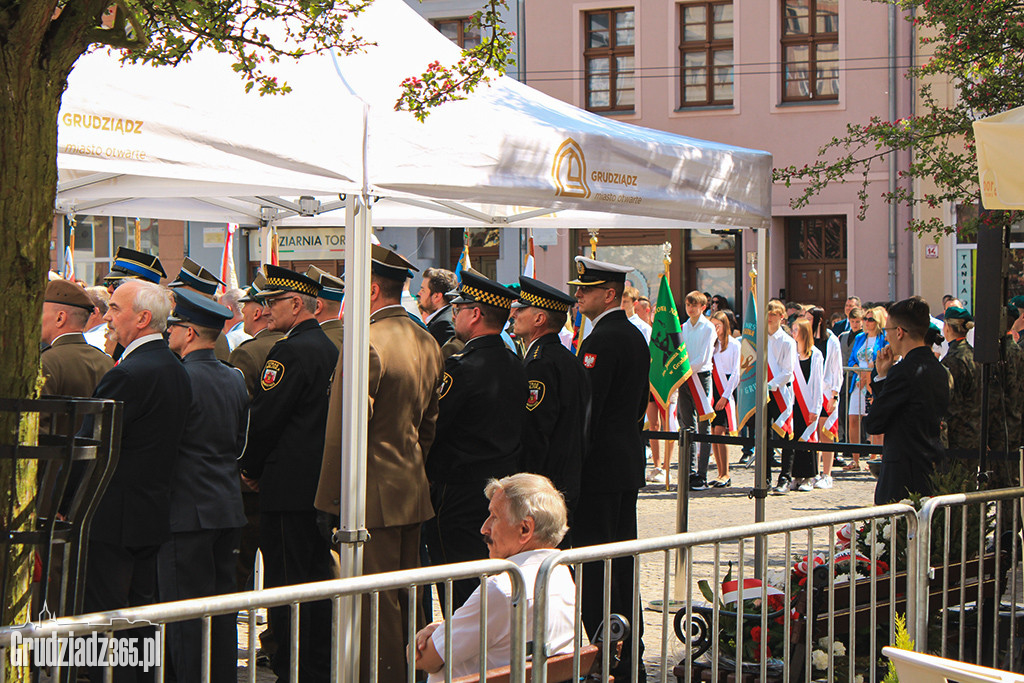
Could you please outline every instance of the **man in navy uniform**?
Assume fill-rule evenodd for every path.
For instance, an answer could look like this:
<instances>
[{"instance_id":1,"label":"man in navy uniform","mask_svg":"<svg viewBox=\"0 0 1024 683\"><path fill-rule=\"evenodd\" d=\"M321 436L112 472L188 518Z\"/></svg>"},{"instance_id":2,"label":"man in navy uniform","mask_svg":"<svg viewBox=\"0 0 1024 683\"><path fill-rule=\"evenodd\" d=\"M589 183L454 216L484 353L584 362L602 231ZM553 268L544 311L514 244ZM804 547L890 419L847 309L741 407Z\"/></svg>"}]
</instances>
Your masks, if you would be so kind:
<instances>
[{"instance_id":1,"label":"man in navy uniform","mask_svg":"<svg viewBox=\"0 0 1024 683\"><path fill-rule=\"evenodd\" d=\"M85 612L104 611L157 602L157 554L161 545L170 538L170 487L192 394L188 375L162 336L174 300L168 289L140 279L131 279L114 290L105 319L124 350L118 363L102 377L93 397L124 402L119 458L107 488L97 506L90 528L86 569ZM133 680L133 672L118 671L115 680ZM145 633L121 632L125 636L143 636ZM100 670L94 670L94 680L100 680Z\"/></svg>"},{"instance_id":2,"label":"man in navy uniform","mask_svg":"<svg viewBox=\"0 0 1024 683\"><path fill-rule=\"evenodd\" d=\"M213 348L226 320L232 318L231 310L183 287L175 292L176 306L168 322L168 345L180 357L191 381L192 396L171 485L171 538L162 545L158 557L158 583L160 602L166 602L229 593L237 591L235 555L245 518L238 479L237 459L244 446L249 399L241 372L218 361ZM199 619L167 625L167 643L175 681L200 680L202 627ZM236 681L237 650L236 614L213 616L211 639L211 681Z\"/></svg>"},{"instance_id":3,"label":"man in navy uniform","mask_svg":"<svg viewBox=\"0 0 1024 683\"><path fill-rule=\"evenodd\" d=\"M210 271L186 255L183 261L181 268L175 279L166 285L170 288L184 288L200 294L214 301L218 288L227 286ZM217 359L228 363L231 351L226 335L222 333L217 338L214 351Z\"/></svg>"},{"instance_id":4,"label":"man in navy uniform","mask_svg":"<svg viewBox=\"0 0 1024 683\"><path fill-rule=\"evenodd\" d=\"M488 516L488 501L482 492L488 480L512 474L520 470L522 429L528 392L526 376L520 360L505 344L500 335L508 319L511 304L517 297L512 290L470 269L462 271L462 282L452 301L456 337L465 343L465 348L445 361L442 383L439 389L439 411L435 437L426 465L435 517L424 525L423 535L431 563L437 565L487 558L488 550L478 530ZM453 608L460 607L480 583L474 579L453 583ZM443 585L439 584L439 595L443 595Z\"/></svg>"},{"instance_id":5,"label":"man in navy uniform","mask_svg":"<svg viewBox=\"0 0 1024 683\"><path fill-rule=\"evenodd\" d=\"M320 284L303 275L275 265L266 265L266 288L257 296L265 302L269 327L287 334L270 349L260 377L260 389L252 402L246 446L239 463L244 481L260 491L260 546L264 557L265 586L270 587L330 579L333 575L329 545L318 531L313 504L319 478L328 406L328 387L338 359L338 350L319 327L314 315ZM328 601L305 604L301 611L300 676L303 681L325 681L329 678L331 615ZM270 625L280 646L271 663L278 677L287 679L290 668L290 618L288 606L270 608Z\"/></svg>"},{"instance_id":6,"label":"man in navy uniform","mask_svg":"<svg viewBox=\"0 0 1024 683\"><path fill-rule=\"evenodd\" d=\"M574 545L583 546L637 539L637 491L645 485L646 458L641 432L649 397L649 351L643 335L628 319L620 306L626 276L633 268L577 256L575 260L578 278L567 283L577 286L576 298L582 313L594 323L593 331L581 343L578 355L591 381L592 403L590 434L582 476L580 498L575 513ZM593 637L602 617L603 563L590 563L583 567L582 616L587 632ZM633 560L627 557L612 561L611 612L627 615L633 613ZM616 680L629 681L631 672L631 648L624 648L621 664L612 672ZM638 681L647 680L642 658L638 663ZM636 626L642 632L642 622Z\"/></svg>"},{"instance_id":7,"label":"man in navy uniform","mask_svg":"<svg viewBox=\"0 0 1024 683\"><path fill-rule=\"evenodd\" d=\"M579 497L581 476L590 415L590 384L586 372L578 358L561 344L558 334L565 324L567 313L575 303L574 298L536 279L521 276L519 300L513 304L514 333L525 345L524 365L528 382L527 412L523 435L523 455L522 470L544 475L563 493L568 511L570 534L573 526L573 512ZM572 545L568 535L562 541L564 548Z\"/></svg>"}]
</instances>

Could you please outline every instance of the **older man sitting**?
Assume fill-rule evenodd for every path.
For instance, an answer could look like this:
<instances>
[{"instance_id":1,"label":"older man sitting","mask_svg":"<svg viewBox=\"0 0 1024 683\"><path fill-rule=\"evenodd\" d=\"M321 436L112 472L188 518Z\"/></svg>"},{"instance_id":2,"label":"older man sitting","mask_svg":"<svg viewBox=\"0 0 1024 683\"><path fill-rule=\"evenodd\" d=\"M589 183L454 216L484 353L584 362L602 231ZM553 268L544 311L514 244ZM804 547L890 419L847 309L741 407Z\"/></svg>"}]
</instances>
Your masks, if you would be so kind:
<instances>
[{"instance_id":1,"label":"older man sitting","mask_svg":"<svg viewBox=\"0 0 1024 683\"><path fill-rule=\"evenodd\" d=\"M556 548L568 529L565 500L546 477L534 474L520 473L497 480L492 479L485 488L490 514L481 529L492 559L507 559L520 567L524 576L527 600L527 634L532 633L534 584L539 567L545 558L556 552ZM552 576L549 588L546 639L549 653L558 654L572 651L574 631L575 585L566 566L558 566ZM487 580L487 668L492 669L510 664L511 583L505 574ZM481 592L479 586L452 616L452 658L449 664L453 678L479 672L479 637ZM442 621L430 624L416 635L415 667L430 673L429 681L444 681L445 626Z\"/></svg>"}]
</instances>

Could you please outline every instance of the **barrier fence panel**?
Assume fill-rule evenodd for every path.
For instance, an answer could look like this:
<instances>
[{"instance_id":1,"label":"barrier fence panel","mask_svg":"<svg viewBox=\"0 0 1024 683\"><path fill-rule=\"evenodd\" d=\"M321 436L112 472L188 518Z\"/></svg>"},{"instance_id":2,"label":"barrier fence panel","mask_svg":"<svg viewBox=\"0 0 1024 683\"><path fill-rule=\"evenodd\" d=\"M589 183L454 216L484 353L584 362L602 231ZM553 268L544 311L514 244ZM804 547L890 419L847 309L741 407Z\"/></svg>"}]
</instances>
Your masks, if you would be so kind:
<instances>
[{"instance_id":1,"label":"barrier fence panel","mask_svg":"<svg viewBox=\"0 0 1024 683\"><path fill-rule=\"evenodd\" d=\"M545 663L550 655L542 645L548 610L547 586L557 565L568 565L579 578L585 563L600 562L606 564L602 623L610 618L610 562L619 557L633 561L634 581L630 619L630 636L623 648L630 648L632 667L625 679L636 681L642 649L637 624L644 618L646 661L658 674L647 678L665 683L672 674L682 683L703 680L726 682L738 668L761 681L861 680L870 683L881 680L885 672L879 649L894 642L896 617L905 615L911 625L915 618L913 583L918 555L917 516L912 506L894 504L771 522L567 550L546 558L538 573L534 594L533 682L546 683ZM641 570L661 572L661 611L643 610L638 579ZM576 613L577 652L583 644L579 600ZM609 672L607 658L602 667L602 681L606 682ZM763 576L755 575L754 564L767 568ZM673 550L683 557L678 566L672 561ZM682 568L674 574L675 591L670 590L674 565ZM669 623L673 622L678 643L670 636Z\"/></svg>"},{"instance_id":2,"label":"barrier fence panel","mask_svg":"<svg viewBox=\"0 0 1024 683\"><path fill-rule=\"evenodd\" d=\"M916 585L919 607L914 632L917 650L971 663L1014 671L1021 669L1022 628L1018 621L1024 617L1020 571L1021 549L1021 505L1024 501L1024 487L938 496L925 501L919 514L920 552Z\"/></svg>"},{"instance_id":3,"label":"barrier fence panel","mask_svg":"<svg viewBox=\"0 0 1024 683\"><path fill-rule=\"evenodd\" d=\"M299 682L300 608L314 601L330 600L332 604L332 649L330 681L342 681L342 663L339 657L339 623L342 598L368 595L372 642L361 644L362 653L370 657L369 683L377 682L377 630L380 592L392 590L409 589L408 640L414 644L416 631L417 587L444 582L450 597L452 580L479 578L482 587L493 576L503 574L508 576L512 588L510 636L510 683L524 683L526 644L528 640L525 586L523 575L518 566L506 560L481 560L459 564L424 568L223 595L45 620L24 625L0 627L0 683L5 683L6 664L21 661L27 666L32 657L31 646L61 639L80 641L95 633L110 640L118 632L139 628L140 623L155 626L156 649L148 652L147 664L155 666L157 682L165 679L166 643L164 636L167 624L197 619L202 623L202 683L210 681L212 618L219 615L234 615L243 610L249 611L248 679L255 681L255 617L257 609L288 605L291 615L291 641L278 646L290 648L290 681ZM451 602L445 601L445 662L451 662ZM48 667L52 680L66 680L73 670L63 664ZM480 638L480 672L482 681L487 671L487 638ZM488 615L487 591L482 589L481 634L485 633ZM411 658L406 665L407 681L411 683L416 677ZM103 673L105 682L113 680L113 668L107 666ZM445 681L452 681L451 667L445 667ZM76 648L64 646L69 653Z\"/></svg>"}]
</instances>

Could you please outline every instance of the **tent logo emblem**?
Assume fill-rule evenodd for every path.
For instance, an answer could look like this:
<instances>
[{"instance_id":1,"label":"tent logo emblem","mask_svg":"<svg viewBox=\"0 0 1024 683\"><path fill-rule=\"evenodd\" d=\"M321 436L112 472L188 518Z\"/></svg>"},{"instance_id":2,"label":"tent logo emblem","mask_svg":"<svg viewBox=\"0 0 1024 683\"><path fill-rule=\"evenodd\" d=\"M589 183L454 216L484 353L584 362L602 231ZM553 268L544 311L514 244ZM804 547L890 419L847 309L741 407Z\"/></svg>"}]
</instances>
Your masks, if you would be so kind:
<instances>
[{"instance_id":1,"label":"tent logo emblem","mask_svg":"<svg viewBox=\"0 0 1024 683\"><path fill-rule=\"evenodd\" d=\"M574 139L568 137L558 148L555 154L552 169L552 176L557 186L556 195L561 196L581 198L585 199L590 197L591 192L586 182L586 162L582 149Z\"/></svg>"}]
</instances>

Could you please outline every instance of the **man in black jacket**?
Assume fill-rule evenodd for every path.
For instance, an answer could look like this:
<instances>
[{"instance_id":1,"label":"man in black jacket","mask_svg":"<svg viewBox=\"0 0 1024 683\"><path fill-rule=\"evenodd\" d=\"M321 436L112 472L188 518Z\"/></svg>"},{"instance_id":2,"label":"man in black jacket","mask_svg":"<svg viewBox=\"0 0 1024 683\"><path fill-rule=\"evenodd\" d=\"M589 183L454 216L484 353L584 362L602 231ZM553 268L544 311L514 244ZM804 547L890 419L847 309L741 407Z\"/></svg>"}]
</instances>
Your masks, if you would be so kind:
<instances>
[{"instance_id":1,"label":"man in black jacket","mask_svg":"<svg viewBox=\"0 0 1024 683\"><path fill-rule=\"evenodd\" d=\"M889 307L888 325L885 330L889 344L880 350L875 362L877 375L872 383L874 399L870 411L864 419L864 428L870 434L885 434L882 462L873 500L879 505L901 500L911 493L930 494L930 475L945 453L940 441L940 423L947 410L952 382L950 374L934 356L930 347L940 339L938 330L930 327L929 306L923 298L917 296L897 302ZM897 357L902 357L902 361L895 363Z\"/></svg>"},{"instance_id":2,"label":"man in black jacket","mask_svg":"<svg viewBox=\"0 0 1024 683\"><path fill-rule=\"evenodd\" d=\"M170 538L170 487L192 394L188 375L162 336L172 305L172 294L165 288L145 280L129 279L114 290L105 319L124 350L117 365L104 374L93 396L120 401L124 404L119 458L111 479L92 519L88 547L84 609L88 612L110 610L157 602L157 554L161 544ZM135 680L137 671L117 670L114 680ZM147 635L136 630L121 634L135 637ZM100 680L98 671L94 671L94 680Z\"/></svg>"},{"instance_id":3,"label":"man in black jacket","mask_svg":"<svg viewBox=\"0 0 1024 683\"><path fill-rule=\"evenodd\" d=\"M246 523L239 486L237 460L245 443L249 399L241 372L220 362L215 355L215 346L225 322L233 316L230 309L187 289L175 291L176 307L168 322L168 345L180 356L191 383L192 396L171 488L171 539L162 544L158 558L158 582L160 601L165 602L236 592L236 557L241 529ZM201 621L194 620L167 625L167 649L172 665L172 681L193 681L201 679ZM213 616L211 639L211 681L235 681L237 656L236 613Z\"/></svg>"},{"instance_id":4,"label":"man in black jacket","mask_svg":"<svg viewBox=\"0 0 1024 683\"><path fill-rule=\"evenodd\" d=\"M643 335L628 319L620 306L626 275L632 268L576 256L577 278L567 284L577 285L576 298L582 311L594 324L593 331L581 343L578 354L589 376L592 392L592 410L589 439L581 482L580 498L574 516L573 543L582 546L637 539L637 491L645 485L646 458L641 432L649 397L649 350ZM589 635L593 637L602 617L603 563L590 563L583 567L582 616ZM633 562L629 557L613 560L611 607L613 613L632 614ZM613 672L617 681L631 681L631 648L624 648L621 663ZM642 658L638 665L638 681L647 680ZM637 626L642 634L642 621Z\"/></svg>"},{"instance_id":5,"label":"man in black jacket","mask_svg":"<svg viewBox=\"0 0 1024 683\"><path fill-rule=\"evenodd\" d=\"M526 421L523 434L523 471L547 476L566 499L570 531L562 541L562 547L571 547L572 515L579 497L581 475L590 416L590 386L588 377L579 359L561 344L558 334L564 325L567 312L575 302L574 298L538 280L522 275L519 300L513 304L514 333L527 345L524 360L529 392L526 404Z\"/></svg>"},{"instance_id":6,"label":"man in black jacket","mask_svg":"<svg viewBox=\"0 0 1024 683\"><path fill-rule=\"evenodd\" d=\"M436 518L424 523L423 536L431 564L437 565L487 558L488 550L480 533L481 526L488 516L488 501L483 492L488 479L499 478L518 472L520 465L522 429L527 400L527 380L521 361L504 343L500 336L516 294L506 287L468 268L463 271L460 289L453 294L455 336L466 343L464 349L446 360L440 389L436 435L425 464ZM453 609L460 607L479 584L475 579L453 582ZM443 596L443 585L439 583L439 595Z\"/></svg>"},{"instance_id":7,"label":"man in black jacket","mask_svg":"<svg viewBox=\"0 0 1024 683\"><path fill-rule=\"evenodd\" d=\"M330 579L333 575L329 545L319 532L313 505L320 473L328 405L328 388L340 354L316 321L314 313L320 284L303 275L277 266L266 265L266 287L257 295L265 301L269 327L287 334L269 351L260 378L260 388L252 402L246 446L239 463L244 481L260 491L260 546L264 558L265 586L270 587ZM301 612L300 676L303 681L326 681L329 677L330 647L330 607L327 600L304 605ZM272 662L273 671L284 680L289 677L290 610L285 606L269 609L270 625L280 646Z\"/></svg>"},{"instance_id":8,"label":"man in black jacket","mask_svg":"<svg viewBox=\"0 0 1024 683\"><path fill-rule=\"evenodd\" d=\"M424 273L422 282L417 297L417 305L421 312L426 315L425 322L427 329L441 347L455 336L453 322L452 309L447 297L450 291L457 289L458 283L455 274L451 271L439 268L428 268Z\"/></svg>"}]
</instances>

